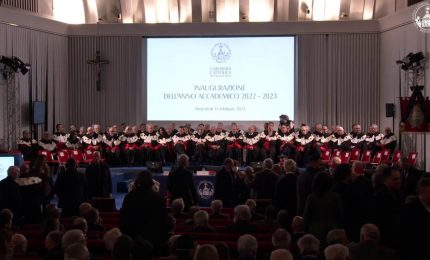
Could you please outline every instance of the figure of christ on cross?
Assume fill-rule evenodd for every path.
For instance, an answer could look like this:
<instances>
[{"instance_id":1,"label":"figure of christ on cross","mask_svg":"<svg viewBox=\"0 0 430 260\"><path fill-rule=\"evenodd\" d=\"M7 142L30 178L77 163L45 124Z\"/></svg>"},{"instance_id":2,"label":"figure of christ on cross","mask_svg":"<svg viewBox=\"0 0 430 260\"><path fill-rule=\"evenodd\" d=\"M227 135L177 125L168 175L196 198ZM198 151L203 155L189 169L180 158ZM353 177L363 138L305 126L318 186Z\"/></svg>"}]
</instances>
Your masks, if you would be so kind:
<instances>
[{"instance_id":1,"label":"figure of christ on cross","mask_svg":"<svg viewBox=\"0 0 430 260\"><path fill-rule=\"evenodd\" d=\"M101 91L101 65L108 64L109 64L109 61L107 60L102 60L101 57L100 52L98 49L96 52L96 58L92 60L88 60L87 63L87 64L96 65L96 70L97 74L96 81L96 89L97 91Z\"/></svg>"}]
</instances>

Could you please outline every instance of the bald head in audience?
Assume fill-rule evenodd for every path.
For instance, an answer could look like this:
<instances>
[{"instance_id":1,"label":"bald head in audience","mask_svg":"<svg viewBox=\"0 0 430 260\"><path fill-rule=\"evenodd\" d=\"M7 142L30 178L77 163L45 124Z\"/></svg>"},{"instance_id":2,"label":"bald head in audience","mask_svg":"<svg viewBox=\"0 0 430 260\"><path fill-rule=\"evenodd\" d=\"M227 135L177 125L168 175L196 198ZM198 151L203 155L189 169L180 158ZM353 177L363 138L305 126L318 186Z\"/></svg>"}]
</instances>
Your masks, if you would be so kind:
<instances>
[{"instance_id":1,"label":"bald head in audience","mask_svg":"<svg viewBox=\"0 0 430 260\"><path fill-rule=\"evenodd\" d=\"M279 249L272 251L270 256L270 260L293 260L293 257L289 250L285 249Z\"/></svg>"},{"instance_id":2,"label":"bald head in audience","mask_svg":"<svg viewBox=\"0 0 430 260\"><path fill-rule=\"evenodd\" d=\"M119 228L112 228L104 234L103 239L106 249L110 252L112 252L114 245L118 237L120 237L122 234Z\"/></svg>"},{"instance_id":3,"label":"bald head in audience","mask_svg":"<svg viewBox=\"0 0 430 260\"><path fill-rule=\"evenodd\" d=\"M65 249L64 260L89 260L89 252L86 246L80 243L75 243L70 245Z\"/></svg>"},{"instance_id":4,"label":"bald head in audience","mask_svg":"<svg viewBox=\"0 0 430 260\"><path fill-rule=\"evenodd\" d=\"M14 247L13 251L15 256L20 255L25 255L27 251L27 248L28 242L25 236L21 234L15 234L12 236L12 240Z\"/></svg>"},{"instance_id":5,"label":"bald head in audience","mask_svg":"<svg viewBox=\"0 0 430 260\"><path fill-rule=\"evenodd\" d=\"M345 246L340 244L335 244L328 246L324 251L325 259L328 260L347 260L351 259L349 255L349 251L348 247Z\"/></svg>"},{"instance_id":6,"label":"bald head in audience","mask_svg":"<svg viewBox=\"0 0 430 260\"><path fill-rule=\"evenodd\" d=\"M237 250L239 258L255 259L257 253L258 245L256 238L251 235L247 234L240 237L239 237L237 245Z\"/></svg>"},{"instance_id":7,"label":"bald head in audience","mask_svg":"<svg viewBox=\"0 0 430 260\"><path fill-rule=\"evenodd\" d=\"M86 245L86 238L83 232L79 229L73 229L71 230L70 230L65 233L64 234L62 238L62 248L65 249L70 245L77 243L82 243L80 244Z\"/></svg>"},{"instance_id":8,"label":"bald head in audience","mask_svg":"<svg viewBox=\"0 0 430 260\"><path fill-rule=\"evenodd\" d=\"M290 247L291 241L291 237L289 233L284 229L280 228L275 231L272 236L272 245L273 245L275 249L289 249Z\"/></svg>"}]
</instances>

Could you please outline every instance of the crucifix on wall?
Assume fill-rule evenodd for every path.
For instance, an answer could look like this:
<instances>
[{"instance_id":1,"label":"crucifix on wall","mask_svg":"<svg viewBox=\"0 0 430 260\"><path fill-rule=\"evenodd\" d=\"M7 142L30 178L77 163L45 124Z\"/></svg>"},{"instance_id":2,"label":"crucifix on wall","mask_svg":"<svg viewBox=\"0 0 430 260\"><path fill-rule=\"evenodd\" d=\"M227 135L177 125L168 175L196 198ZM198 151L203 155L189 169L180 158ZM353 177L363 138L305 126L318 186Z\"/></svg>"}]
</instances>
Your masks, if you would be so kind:
<instances>
[{"instance_id":1,"label":"crucifix on wall","mask_svg":"<svg viewBox=\"0 0 430 260\"><path fill-rule=\"evenodd\" d=\"M96 70L97 74L96 79L96 89L97 91L101 91L101 65L108 64L109 64L109 61L107 60L102 60L101 57L100 52L98 49L96 52L96 58L91 60L87 60L87 64L96 65Z\"/></svg>"}]
</instances>

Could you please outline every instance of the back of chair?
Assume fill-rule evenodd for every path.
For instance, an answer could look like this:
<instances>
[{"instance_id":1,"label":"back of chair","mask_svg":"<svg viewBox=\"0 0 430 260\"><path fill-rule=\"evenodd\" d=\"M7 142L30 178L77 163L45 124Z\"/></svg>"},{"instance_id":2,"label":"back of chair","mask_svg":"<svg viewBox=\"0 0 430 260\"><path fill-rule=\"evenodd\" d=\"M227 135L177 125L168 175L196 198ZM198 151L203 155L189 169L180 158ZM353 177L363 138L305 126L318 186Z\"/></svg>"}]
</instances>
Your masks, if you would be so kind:
<instances>
[{"instance_id":1,"label":"back of chair","mask_svg":"<svg viewBox=\"0 0 430 260\"><path fill-rule=\"evenodd\" d=\"M71 156L78 164L84 160L83 155L81 150L75 149L73 150L71 150L70 154Z\"/></svg>"},{"instance_id":2,"label":"back of chair","mask_svg":"<svg viewBox=\"0 0 430 260\"><path fill-rule=\"evenodd\" d=\"M349 151L343 151L341 154L341 163L344 164L348 164L350 160L351 154L351 152Z\"/></svg>"},{"instance_id":3,"label":"back of chair","mask_svg":"<svg viewBox=\"0 0 430 260\"><path fill-rule=\"evenodd\" d=\"M391 151L390 149L384 149L383 148L382 153L381 159L382 163L386 163L390 162L389 157L390 159Z\"/></svg>"},{"instance_id":4,"label":"back of chair","mask_svg":"<svg viewBox=\"0 0 430 260\"><path fill-rule=\"evenodd\" d=\"M372 164L378 165L381 164L382 158L382 151L377 151L379 152L376 152L373 159Z\"/></svg>"},{"instance_id":5,"label":"back of chair","mask_svg":"<svg viewBox=\"0 0 430 260\"><path fill-rule=\"evenodd\" d=\"M93 159L93 151L91 150L85 150L85 155L84 153L85 159L85 160L90 161L94 160Z\"/></svg>"},{"instance_id":6,"label":"back of chair","mask_svg":"<svg viewBox=\"0 0 430 260\"><path fill-rule=\"evenodd\" d=\"M363 154L361 161L366 164L369 163L370 163L371 159L371 150L366 150Z\"/></svg>"},{"instance_id":7,"label":"back of chair","mask_svg":"<svg viewBox=\"0 0 430 260\"><path fill-rule=\"evenodd\" d=\"M360 157L361 153L359 149L354 148L353 150L352 148L350 161L356 161L360 160Z\"/></svg>"},{"instance_id":8,"label":"back of chair","mask_svg":"<svg viewBox=\"0 0 430 260\"><path fill-rule=\"evenodd\" d=\"M415 165L417 161L417 154L419 153L415 152L410 152L407 159L408 159L408 163L411 165Z\"/></svg>"},{"instance_id":9,"label":"back of chair","mask_svg":"<svg viewBox=\"0 0 430 260\"><path fill-rule=\"evenodd\" d=\"M323 162L329 162L331 157L332 151L329 149L324 150L321 154L321 158Z\"/></svg>"},{"instance_id":10,"label":"back of chair","mask_svg":"<svg viewBox=\"0 0 430 260\"><path fill-rule=\"evenodd\" d=\"M67 161L69 158L68 152L65 150L62 150L58 151L57 155L59 164L62 165L64 165Z\"/></svg>"},{"instance_id":11,"label":"back of chair","mask_svg":"<svg viewBox=\"0 0 430 260\"><path fill-rule=\"evenodd\" d=\"M400 150L398 150L394 152L391 163L393 164L391 165L398 165L400 163L401 157L402 155Z\"/></svg>"}]
</instances>

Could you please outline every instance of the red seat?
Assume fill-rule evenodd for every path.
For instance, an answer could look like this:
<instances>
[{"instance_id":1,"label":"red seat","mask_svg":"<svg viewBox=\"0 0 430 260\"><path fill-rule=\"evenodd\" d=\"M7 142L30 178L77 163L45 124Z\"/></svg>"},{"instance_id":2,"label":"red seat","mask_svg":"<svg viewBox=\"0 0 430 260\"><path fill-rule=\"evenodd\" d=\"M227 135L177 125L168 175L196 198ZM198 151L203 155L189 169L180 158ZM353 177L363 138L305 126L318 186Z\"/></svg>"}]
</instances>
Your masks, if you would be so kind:
<instances>
[{"instance_id":1,"label":"red seat","mask_svg":"<svg viewBox=\"0 0 430 260\"><path fill-rule=\"evenodd\" d=\"M323 151L321 155L322 162L326 164L329 163L331 157L332 151L329 149L327 149Z\"/></svg>"},{"instance_id":2,"label":"red seat","mask_svg":"<svg viewBox=\"0 0 430 260\"><path fill-rule=\"evenodd\" d=\"M333 157L340 157L341 155L341 150L335 149L334 149L333 153Z\"/></svg>"},{"instance_id":3,"label":"red seat","mask_svg":"<svg viewBox=\"0 0 430 260\"><path fill-rule=\"evenodd\" d=\"M352 162L361 160L360 159L361 153L359 149L354 148L353 150L352 148L350 160Z\"/></svg>"},{"instance_id":4,"label":"red seat","mask_svg":"<svg viewBox=\"0 0 430 260\"><path fill-rule=\"evenodd\" d=\"M94 157L93 159L93 152L92 150L88 150L88 149L84 151L84 156L85 160L90 162L93 161Z\"/></svg>"},{"instance_id":5,"label":"red seat","mask_svg":"<svg viewBox=\"0 0 430 260\"><path fill-rule=\"evenodd\" d=\"M384 149L382 150L381 163L385 164L389 164L390 163L390 159L391 151L390 149Z\"/></svg>"},{"instance_id":6,"label":"red seat","mask_svg":"<svg viewBox=\"0 0 430 260\"><path fill-rule=\"evenodd\" d=\"M361 160L362 163L365 164L369 164L371 161L371 152L370 150L366 150L363 154Z\"/></svg>"},{"instance_id":7,"label":"red seat","mask_svg":"<svg viewBox=\"0 0 430 260\"><path fill-rule=\"evenodd\" d=\"M58 161L54 160L53 154L49 151L45 150L39 150L38 153L38 155L45 156L48 163L58 164Z\"/></svg>"},{"instance_id":8,"label":"red seat","mask_svg":"<svg viewBox=\"0 0 430 260\"><path fill-rule=\"evenodd\" d=\"M394 152L391 162L392 166L395 165L399 165L400 163L401 157L402 155L400 150L398 150Z\"/></svg>"},{"instance_id":9,"label":"red seat","mask_svg":"<svg viewBox=\"0 0 430 260\"><path fill-rule=\"evenodd\" d=\"M382 161L382 151L377 151L379 152L376 152L372 161L371 164L375 166L380 165Z\"/></svg>"},{"instance_id":10,"label":"red seat","mask_svg":"<svg viewBox=\"0 0 430 260\"><path fill-rule=\"evenodd\" d=\"M417 161L417 157L418 153L416 152L410 152L407 158L409 166L410 165L415 165Z\"/></svg>"},{"instance_id":11,"label":"red seat","mask_svg":"<svg viewBox=\"0 0 430 260\"><path fill-rule=\"evenodd\" d=\"M68 159L69 159L69 155L67 151L68 150L61 150L57 152L57 154L58 162L60 166L64 166Z\"/></svg>"},{"instance_id":12,"label":"red seat","mask_svg":"<svg viewBox=\"0 0 430 260\"><path fill-rule=\"evenodd\" d=\"M348 164L350 160L351 154L351 152L349 151L343 151L341 154L340 159L341 157L341 163L344 164Z\"/></svg>"}]
</instances>

